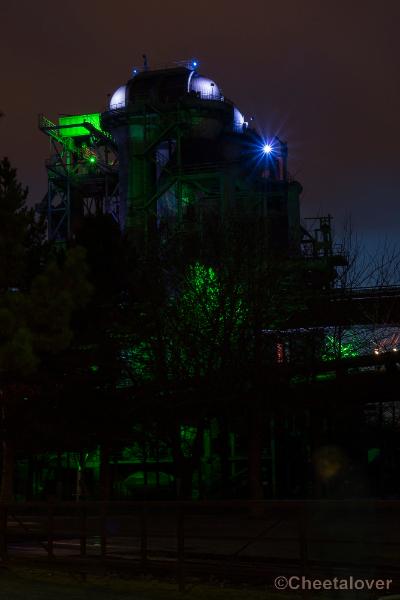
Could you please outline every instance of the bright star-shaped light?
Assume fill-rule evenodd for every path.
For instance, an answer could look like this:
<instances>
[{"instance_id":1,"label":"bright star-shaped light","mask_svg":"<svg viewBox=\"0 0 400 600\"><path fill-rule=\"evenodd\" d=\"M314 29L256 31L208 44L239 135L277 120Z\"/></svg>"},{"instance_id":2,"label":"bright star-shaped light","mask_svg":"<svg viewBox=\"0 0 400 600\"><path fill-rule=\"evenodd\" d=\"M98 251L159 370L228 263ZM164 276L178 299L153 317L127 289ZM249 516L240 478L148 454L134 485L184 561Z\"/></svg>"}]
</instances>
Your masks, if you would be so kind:
<instances>
[{"instance_id":1,"label":"bright star-shaped light","mask_svg":"<svg viewBox=\"0 0 400 600\"><path fill-rule=\"evenodd\" d=\"M264 143L263 150L264 154L269 154L271 153L273 149L271 145L272 144L267 143L265 145Z\"/></svg>"}]
</instances>

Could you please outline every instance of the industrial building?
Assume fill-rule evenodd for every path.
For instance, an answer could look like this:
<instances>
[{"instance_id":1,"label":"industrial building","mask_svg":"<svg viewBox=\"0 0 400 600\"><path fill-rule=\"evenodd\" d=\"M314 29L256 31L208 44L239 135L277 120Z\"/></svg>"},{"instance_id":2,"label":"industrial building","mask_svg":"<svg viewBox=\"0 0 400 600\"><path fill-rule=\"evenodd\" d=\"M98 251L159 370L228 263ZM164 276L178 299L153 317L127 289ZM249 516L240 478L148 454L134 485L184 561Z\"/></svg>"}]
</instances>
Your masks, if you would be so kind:
<instances>
[{"instance_id":1,"label":"industrial building","mask_svg":"<svg viewBox=\"0 0 400 600\"><path fill-rule=\"evenodd\" d=\"M52 152L47 164L48 190L40 208L47 212L49 238L58 241L73 238L79 228L85 214L96 212L111 213L123 230L130 233L139 252L144 251L155 238L167 239L178 232L187 240L186 246L207 254L207 240L214 229L221 229L235 215L243 223L250 219L255 224L267 252L288 256L326 257L333 255L329 219L322 219L312 235L300 225L300 203L301 185L288 174L288 146L278 138L266 139L255 130L235 104L224 95L219 84L199 72L197 61L193 60L165 69L148 69L147 60L142 69L134 69L133 76L110 96L106 110L102 113L60 116L57 125L41 114L39 122L40 129L51 138Z\"/></svg>"},{"instance_id":2,"label":"industrial building","mask_svg":"<svg viewBox=\"0 0 400 600\"><path fill-rule=\"evenodd\" d=\"M352 323L359 306L346 297L321 304L321 291L332 290L337 268L347 265L342 253L333 247L330 216L310 220L311 230L304 228L300 215L301 184L288 174L288 145L276 137L267 139L258 132L236 104L225 96L219 83L200 73L198 61L190 61L167 68L150 69L146 61L141 69L135 69L130 79L109 96L107 108L101 113L60 116L57 124L40 115L39 128L50 138L52 151L47 163L48 190L39 208L46 213L49 239L55 242L73 241L78 236L86 214L109 214L118 224L123 234L132 239L138 255L162 249L178 238L181 252L191 261L218 264L231 240L232 228L248 229L254 237L254 245L265 257L278 257L316 292L316 311L310 310L282 329L263 329L264 339L271 338L272 362L284 369L290 362L295 371L287 376L288 387L296 384L301 403L289 404L287 410L276 403L265 416L263 438L268 441L257 449L262 467L266 496L306 496L309 474L304 473L305 463L310 467L312 446L322 426L332 429L332 440L337 434L336 387L325 393L329 399L329 410L319 406L321 383L335 377L336 360L344 357L356 361L355 354L344 355L342 337L338 347L335 337L322 356L327 326ZM223 472L227 484L223 493L241 496L246 479L249 445L247 428L240 417L223 430L218 424L218 416L214 414L202 433L203 454L200 459L198 494L219 494L210 483L214 481L217 490ZM147 466L126 449L115 458L114 472L117 495L130 495L128 477L149 482L154 473L158 488L163 477L173 482L171 455L152 457ZM181 425L182 444L186 434L198 430L190 422ZM351 418L362 413L358 407L348 409ZM58 469L66 467L58 455ZM93 460L93 473L98 466L97 458ZM200 480L202 476L208 481L208 488ZM352 434L345 433L346 444ZM325 309L334 306L333 313Z\"/></svg>"}]
</instances>

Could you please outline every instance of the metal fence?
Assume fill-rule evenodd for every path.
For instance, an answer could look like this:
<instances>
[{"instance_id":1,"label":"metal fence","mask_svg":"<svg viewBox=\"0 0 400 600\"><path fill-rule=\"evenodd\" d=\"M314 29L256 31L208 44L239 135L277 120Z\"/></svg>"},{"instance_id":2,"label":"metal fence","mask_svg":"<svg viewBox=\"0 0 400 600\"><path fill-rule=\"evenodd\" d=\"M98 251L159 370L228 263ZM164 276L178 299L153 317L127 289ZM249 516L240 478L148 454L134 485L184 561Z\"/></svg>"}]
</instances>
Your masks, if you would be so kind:
<instances>
[{"instance_id":1,"label":"metal fence","mask_svg":"<svg viewBox=\"0 0 400 600\"><path fill-rule=\"evenodd\" d=\"M391 577L400 583L400 502L361 501L319 502L276 501L256 502L241 501L197 502L72 502L28 503L0 506L0 553L3 560L43 562L79 570L98 568L141 573L164 574L175 577L181 590L185 589L185 580L190 577L215 577L235 582L269 585L276 574L330 574L344 571L356 575L373 573Z\"/></svg>"}]
</instances>

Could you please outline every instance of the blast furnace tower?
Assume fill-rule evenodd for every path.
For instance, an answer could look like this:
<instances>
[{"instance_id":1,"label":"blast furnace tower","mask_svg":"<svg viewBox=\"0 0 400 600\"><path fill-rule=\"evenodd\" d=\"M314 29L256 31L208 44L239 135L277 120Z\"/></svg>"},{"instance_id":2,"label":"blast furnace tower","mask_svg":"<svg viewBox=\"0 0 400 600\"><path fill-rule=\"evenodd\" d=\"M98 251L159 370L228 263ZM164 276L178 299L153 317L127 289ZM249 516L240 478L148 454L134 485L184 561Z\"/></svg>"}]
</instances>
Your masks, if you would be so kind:
<instances>
[{"instance_id":1,"label":"blast furnace tower","mask_svg":"<svg viewBox=\"0 0 400 600\"><path fill-rule=\"evenodd\" d=\"M199 73L196 60L172 68L135 70L130 80L115 91L103 113L61 116L57 125L41 115L39 127L52 141L52 154L47 163L49 189L39 208L47 212L49 237L55 240L64 240L75 236L85 213L108 212L118 221L122 230L130 233L139 252L144 251L153 238L195 231L201 245L217 222L221 228L234 213L245 222L248 218L259 220L269 252L295 256L300 254L305 233L300 224L299 200L301 185L289 176L287 168L287 145L277 138L265 139L248 124L239 108L223 94L222 90L214 80Z\"/></svg>"}]
</instances>

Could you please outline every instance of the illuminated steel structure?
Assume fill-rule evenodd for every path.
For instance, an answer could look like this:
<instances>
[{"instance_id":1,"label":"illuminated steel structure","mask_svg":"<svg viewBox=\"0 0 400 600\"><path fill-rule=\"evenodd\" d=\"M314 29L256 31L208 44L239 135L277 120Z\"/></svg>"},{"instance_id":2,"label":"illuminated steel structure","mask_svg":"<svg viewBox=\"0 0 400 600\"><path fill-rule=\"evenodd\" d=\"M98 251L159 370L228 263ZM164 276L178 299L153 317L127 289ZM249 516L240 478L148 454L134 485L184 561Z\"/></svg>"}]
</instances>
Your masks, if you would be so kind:
<instances>
[{"instance_id":1,"label":"illuminated steel structure","mask_svg":"<svg viewBox=\"0 0 400 600\"><path fill-rule=\"evenodd\" d=\"M144 247L156 230L182 230L214 219L222 221L240 207L257 211L261 217L268 217L271 246L298 247L300 229L298 199L301 187L287 178L287 147L275 138L269 153L264 151L265 142L255 131L249 128L238 108L224 96L218 85L212 80L199 74L194 66L190 66L139 72L116 91L110 101L109 110L102 114L102 127L111 133L118 146L120 195L120 217L122 227L132 230L139 246Z\"/></svg>"},{"instance_id":2,"label":"illuminated steel structure","mask_svg":"<svg viewBox=\"0 0 400 600\"><path fill-rule=\"evenodd\" d=\"M41 114L39 118L39 129L49 136L51 147L51 156L46 162L48 177L48 190L37 210L47 213L48 233L49 239L63 241L74 236L85 214L105 212L112 214L119 221L119 197L118 156L115 143L110 134L102 129L100 122L100 113L69 116L60 116L58 124L52 122Z\"/></svg>"},{"instance_id":3,"label":"illuminated steel structure","mask_svg":"<svg viewBox=\"0 0 400 600\"><path fill-rule=\"evenodd\" d=\"M398 313L393 310L392 301L398 297L398 288L387 288L383 300L380 290L332 290L336 267L347 265L341 249L333 247L330 216L311 219L311 232L302 227L300 217L301 185L289 176L287 166L287 145L277 138L265 139L249 126L241 112L212 79L202 76L195 62L166 69L149 70L146 61L143 70L135 69L130 80L115 91L103 113L60 117L56 125L41 115L39 128L51 138L52 155L47 164L49 186L42 208L47 209L49 237L54 240L72 239L78 231L85 213L109 213L133 239L139 252L145 252L155 242L180 234L189 238L193 230L204 245L216 222L220 232L235 214L244 224L248 215L260 225L268 252L286 257L290 269L307 289L319 291L298 308L293 298L293 316L278 330L274 324L261 331L273 353L271 362L290 375L290 385L299 385L300 394L309 396L309 389L304 382L341 381L345 370L376 368L386 364L388 370L397 369L398 339L390 339L385 350L375 345L374 356L360 356L360 345L342 328L360 324L371 323L371 315L385 323L398 323ZM270 448L265 447L262 461L269 476L268 493L275 497L281 488L295 494L301 493L302 470L308 459L309 446L301 448L293 435L315 419L315 430L319 432L326 419L319 416L321 393L317 386L310 396L315 398L315 411L303 412L302 406L267 416L261 434L256 422L254 439L269 438ZM232 490L239 474L245 472L243 453L234 449L241 437L232 429L229 433ZM210 481L214 479L211 447L218 424L215 420L213 427L205 428L204 472ZM120 355L130 368L145 347L132 344ZM197 426L181 425L181 440L190 438ZM212 298L212 280L216 281L215 271L199 263L193 263L208 272ZM336 403L331 401L328 416L335 423ZM267 389L271 371L267 370L263 382ZM286 481L279 481L279 471L285 474ZM377 405L369 401L371 415ZM292 445L291 461L286 449Z\"/></svg>"},{"instance_id":4,"label":"illuminated steel structure","mask_svg":"<svg viewBox=\"0 0 400 600\"><path fill-rule=\"evenodd\" d=\"M194 224L204 228L214 219L221 221L233 212L243 210L259 216L265 225L269 248L299 253L302 234L299 209L300 184L290 179L287 170L287 147L279 139L265 140L246 123L244 117L234 103L227 99L214 81L199 74L196 60L183 66L165 69L134 71L133 77L112 95L107 110L101 114L62 116L56 125L41 115L39 127L52 141L52 155L47 164L49 189L41 208L47 208L50 238L58 240L73 237L85 212L94 210L112 213L119 222L122 229L132 232L138 248L145 248L156 231L182 230Z\"/></svg>"}]
</instances>

